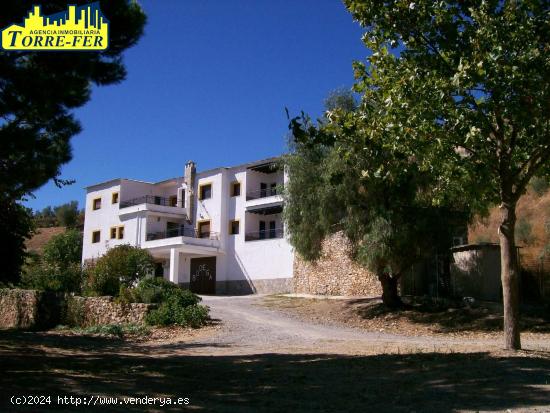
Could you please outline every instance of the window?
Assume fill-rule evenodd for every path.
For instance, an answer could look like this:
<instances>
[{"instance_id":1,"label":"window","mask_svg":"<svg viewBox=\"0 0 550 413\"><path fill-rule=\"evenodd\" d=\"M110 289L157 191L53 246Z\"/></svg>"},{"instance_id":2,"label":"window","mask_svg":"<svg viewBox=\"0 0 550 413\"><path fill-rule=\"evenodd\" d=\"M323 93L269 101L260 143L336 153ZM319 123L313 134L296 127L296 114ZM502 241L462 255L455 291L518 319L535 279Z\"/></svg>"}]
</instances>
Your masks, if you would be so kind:
<instances>
[{"instance_id":1,"label":"window","mask_svg":"<svg viewBox=\"0 0 550 413\"><path fill-rule=\"evenodd\" d=\"M93 200L93 210L99 210L101 207L101 198L97 198Z\"/></svg>"},{"instance_id":2,"label":"window","mask_svg":"<svg viewBox=\"0 0 550 413\"><path fill-rule=\"evenodd\" d=\"M231 184L230 191L230 195L231 197L235 197L240 196L241 192L241 187L240 182L234 182Z\"/></svg>"},{"instance_id":3,"label":"window","mask_svg":"<svg viewBox=\"0 0 550 413\"><path fill-rule=\"evenodd\" d=\"M260 197L263 198L267 196L267 184L265 183L260 183Z\"/></svg>"},{"instance_id":4,"label":"window","mask_svg":"<svg viewBox=\"0 0 550 413\"><path fill-rule=\"evenodd\" d=\"M174 207L178 206L177 205L177 196L173 195L175 196L170 196L169 199L169 206Z\"/></svg>"},{"instance_id":5,"label":"window","mask_svg":"<svg viewBox=\"0 0 550 413\"><path fill-rule=\"evenodd\" d=\"M119 228L118 226L118 231L117 238L119 239L123 239L124 237L124 226L120 226Z\"/></svg>"},{"instance_id":6,"label":"window","mask_svg":"<svg viewBox=\"0 0 550 413\"><path fill-rule=\"evenodd\" d=\"M212 185L210 184L204 184L199 187L199 199L201 200L210 199L212 196Z\"/></svg>"},{"instance_id":7,"label":"window","mask_svg":"<svg viewBox=\"0 0 550 413\"><path fill-rule=\"evenodd\" d=\"M210 238L210 221L204 221L198 223L198 234L199 238Z\"/></svg>"},{"instance_id":8,"label":"window","mask_svg":"<svg viewBox=\"0 0 550 413\"><path fill-rule=\"evenodd\" d=\"M110 239L114 239L117 238L117 227L111 227L110 230Z\"/></svg>"},{"instance_id":9,"label":"window","mask_svg":"<svg viewBox=\"0 0 550 413\"><path fill-rule=\"evenodd\" d=\"M273 196L273 195L277 195L277 185L276 183L272 183L270 186L271 192L270 190L270 195Z\"/></svg>"},{"instance_id":10,"label":"window","mask_svg":"<svg viewBox=\"0 0 550 413\"><path fill-rule=\"evenodd\" d=\"M114 192L113 194L112 192L112 204L117 204L119 201L119 194L118 192Z\"/></svg>"},{"instance_id":11,"label":"window","mask_svg":"<svg viewBox=\"0 0 550 413\"><path fill-rule=\"evenodd\" d=\"M269 238L275 238L276 236L276 221L270 221L269 224Z\"/></svg>"},{"instance_id":12,"label":"window","mask_svg":"<svg viewBox=\"0 0 550 413\"><path fill-rule=\"evenodd\" d=\"M230 235L235 235L239 234L240 227L239 222L239 220L232 220L231 222L230 220L229 231Z\"/></svg>"},{"instance_id":13,"label":"window","mask_svg":"<svg viewBox=\"0 0 550 413\"><path fill-rule=\"evenodd\" d=\"M183 231L180 228L181 225L179 223L171 222L167 222L166 225L166 233L167 237L174 237L178 236L183 235Z\"/></svg>"},{"instance_id":14,"label":"window","mask_svg":"<svg viewBox=\"0 0 550 413\"><path fill-rule=\"evenodd\" d=\"M93 231L92 234L92 243L96 243L100 242L100 237L101 239L100 232L101 231Z\"/></svg>"}]
</instances>

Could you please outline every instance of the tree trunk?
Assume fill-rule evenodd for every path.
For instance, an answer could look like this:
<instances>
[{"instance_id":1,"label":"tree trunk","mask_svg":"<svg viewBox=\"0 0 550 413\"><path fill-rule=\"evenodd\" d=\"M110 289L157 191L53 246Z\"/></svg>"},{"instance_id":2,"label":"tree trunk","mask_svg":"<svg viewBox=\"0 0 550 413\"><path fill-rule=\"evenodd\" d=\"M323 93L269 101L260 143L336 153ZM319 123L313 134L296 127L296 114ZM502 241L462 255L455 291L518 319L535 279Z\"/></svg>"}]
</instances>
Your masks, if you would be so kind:
<instances>
[{"instance_id":1,"label":"tree trunk","mask_svg":"<svg viewBox=\"0 0 550 413\"><path fill-rule=\"evenodd\" d=\"M503 293L504 323L505 349L516 350L521 349L519 319L519 276L517 254L515 243L516 202L503 202L500 207L501 211L501 223L499 229L500 246L501 256L501 277Z\"/></svg>"},{"instance_id":2,"label":"tree trunk","mask_svg":"<svg viewBox=\"0 0 550 413\"><path fill-rule=\"evenodd\" d=\"M404 304L398 294L398 281L399 277L393 277L389 274L385 272L381 272L378 277L381 283L383 292L382 297L383 302L386 306L394 308L400 307Z\"/></svg>"}]
</instances>

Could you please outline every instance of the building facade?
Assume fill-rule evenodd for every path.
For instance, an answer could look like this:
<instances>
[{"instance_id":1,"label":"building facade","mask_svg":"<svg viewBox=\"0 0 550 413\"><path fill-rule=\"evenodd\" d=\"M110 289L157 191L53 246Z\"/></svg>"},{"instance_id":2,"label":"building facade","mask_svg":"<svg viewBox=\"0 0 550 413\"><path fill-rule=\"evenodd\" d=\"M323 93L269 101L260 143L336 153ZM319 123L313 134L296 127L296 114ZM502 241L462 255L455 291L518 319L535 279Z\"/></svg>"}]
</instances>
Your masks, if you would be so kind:
<instances>
[{"instance_id":1,"label":"building facade","mask_svg":"<svg viewBox=\"0 0 550 413\"><path fill-rule=\"evenodd\" d=\"M190 161L185 166L184 176L156 183L151 183L125 179L117 179L87 187L82 264L96 259L115 246L125 244L144 248L153 255L156 265L155 274L202 294L234 294L290 292L293 269L293 251L285 236L282 218L283 202L281 193L286 177L276 158L272 158L239 166L218 168L197 173L195 164Z\"/></svg>"}]
</instances>

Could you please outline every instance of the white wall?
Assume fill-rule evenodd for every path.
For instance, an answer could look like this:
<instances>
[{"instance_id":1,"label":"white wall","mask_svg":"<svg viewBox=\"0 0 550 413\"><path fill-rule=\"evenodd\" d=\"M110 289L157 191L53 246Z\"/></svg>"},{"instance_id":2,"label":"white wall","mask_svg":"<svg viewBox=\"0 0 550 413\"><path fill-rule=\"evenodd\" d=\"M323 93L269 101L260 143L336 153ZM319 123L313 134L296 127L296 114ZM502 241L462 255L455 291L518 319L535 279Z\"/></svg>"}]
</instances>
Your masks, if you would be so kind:
<instances>
[{"instance_id":1,"label":"white wall","mask_svg":"<svg viewBox=\"0 0 550 413\"><path fill-rule=\"evenodd\" d=\"M121 221L118 215L122 182L115 181L91 188L87 193L85 204L85 217L83 240L83 261L89 259L93 259L97 258L105 253L109 247L126 243L135 244L134 237L132 237L136 230L136 220L129 220ZM124 224L124 238L120 240L116 239L110 239L110 228L114 226L120 226ZM101 232L100 242L96 243L92 243L92 233L98 230ZM93 200L97 198L101 198L101 208L97 210L93 210ZM119 203L115 204L111 203L113 193L119 192Z\"/></svg>"},{"instance_id":2,"label":"white wall","mask_svg":"<svg viewBox=\"0 0 550 413\"><path fill-rule=\"evenodd\" d=\"M196 228L198 220L210 220L211 231L219 233L221 250L225 253L217 256L217 281L232 280L287 278L292 277L293 252L286 239L270 239L245 242L245 233L259 231L258 220L266 220L266 230L269 230L269 220L277 220L277 229L282 226L280 215L263 216L245 212L246 204L246 192L259 191L261 182L282 184L284 177L282 171L272 174L264 174L249 170L244 166L233 168L222 168L197 174L194 187L195 197L195 205L193 221L190 225ZM183 224L184 220L162 216L162 212L141 211L125 215L122 221L119 217L119 204L111 205L111 193L119 191L119 202L147 195L168 197L177 194L177 188L182 186L182 178L172 181L168 181L161 184L152 184L127 180L115 181L90 188L86 196L86 219L84 227L84 238L83 259L96 258L105 253L108 247L125 243L139 246L145 239L147 233L165 231L167 222L179 222ZM180 258L179 282L189 282L190 264L191 255L182 254ZM125 225L124 240L110 240L110 226ZM212 186L212 198L199 201L199 185L209 182ZM240 232L236 235L229 235L229 224L230 220L240 220ZM233 181L241 182L241 196L230 197L230 188ZM91 244L92 230L101 230L101 241L96 244ZM102 208L96 211L92 210L92 199L102 196Z\"/></svg>"}]
</instances>

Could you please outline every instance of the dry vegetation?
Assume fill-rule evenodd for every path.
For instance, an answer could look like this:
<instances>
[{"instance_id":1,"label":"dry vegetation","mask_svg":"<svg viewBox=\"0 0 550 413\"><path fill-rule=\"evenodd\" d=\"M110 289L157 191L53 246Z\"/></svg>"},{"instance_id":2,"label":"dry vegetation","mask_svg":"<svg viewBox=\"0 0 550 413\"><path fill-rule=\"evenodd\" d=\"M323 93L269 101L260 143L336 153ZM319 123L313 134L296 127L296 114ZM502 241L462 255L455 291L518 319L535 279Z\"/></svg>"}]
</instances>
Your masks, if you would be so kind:
<instances>
[{"instance_id":1,"label":"dry vegetation","mask_svg":"<svg viewBox=\"0 0 550 413\"><path fill-rule=\"evenodd\" d=\"M449 337L486 338L499 338L502 333L502 307L494 303L476 303L472 305L458 305L436 304L428 300L413 300L405 298L407 304L401 311L391 310L384 306L379 298L327 299L304 298L283 296L269 296L264 299L263 305L282 311L291 316L322 324L336 324L359 328L369 331L414 336L433 336L444 335ZM544 339L550 341L550 314L545 306L524 308L522 326L525 338Z\"/></svg>"},{"instance_id":2,"label":"dry vegetation","mask_svg":"<svg viewBox=\"0 0 550 413\"><path fill-rule=\"evenodd\" d=\"M54 236L62 233L65 231L65 227L50 227L46 228L37 228L35 233L26 243L26 247L28 252L34 252L40 254L43 249L45 244Z\"/></svg>"},{"instance_id":3,"label":"dry vegetation","mask_svg":"<svg viewBox=\"0 0 550 413\"><path fill-rule=\"evenodd\" d=\"M522 197L518 205L516 235L517 244L521 247L520 252L523 266L528 269L538 271L540 263L539 258L544 249L550 242L550 235L546 229L546 224L550 219L550 190L542 195L538 195L531 187L527 194ZM469 229L469 241L474 243L481 242L493 242L498 243L498 229L500 217L500 212L498 206L490 210L489 216L477 219ZM550 265L547 270L550 272ZM550 256L548 260L550 262Z\"/></svg>"}]
</instances>

